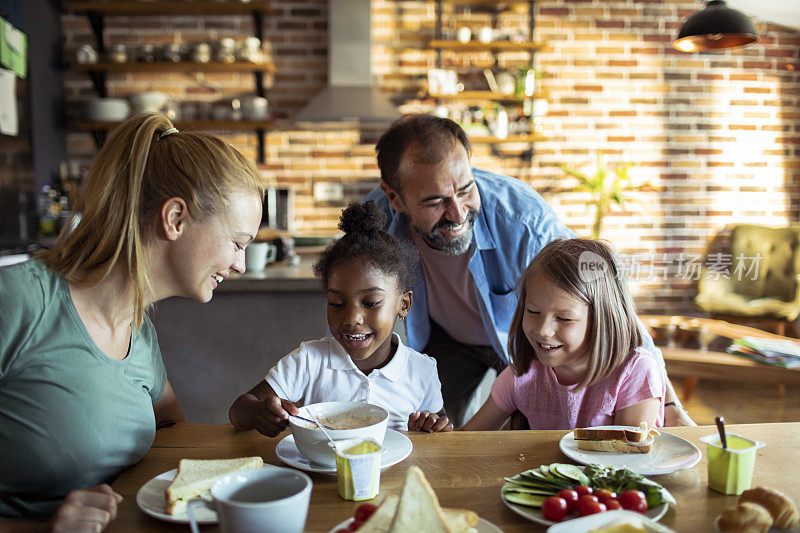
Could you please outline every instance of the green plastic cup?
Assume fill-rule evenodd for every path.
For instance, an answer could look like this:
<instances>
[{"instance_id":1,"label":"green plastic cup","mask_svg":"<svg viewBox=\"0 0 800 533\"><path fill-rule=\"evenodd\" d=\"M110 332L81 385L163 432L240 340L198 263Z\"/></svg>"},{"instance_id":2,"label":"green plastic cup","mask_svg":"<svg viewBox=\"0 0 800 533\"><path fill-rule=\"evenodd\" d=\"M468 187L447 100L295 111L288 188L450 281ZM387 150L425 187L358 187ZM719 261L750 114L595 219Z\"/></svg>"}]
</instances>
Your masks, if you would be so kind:
<instances>
[{"instance_id":1,"label":"green plastic cup","mask_svg":"<svg viewBox=\"0 0 800 533\"><path fill-rule=\"evenodd\" d=\"M699 440L707 445L706 451L708 464L708 484L711 489L724 494L738 495L750 488L752 479L757 449L763 447L765 443L753 440L734 434L727 434L727 448L722 448L719 434L714 433L700 438Z\"/></svg>"},{"instance_id":2,"label":"green plastic cup","mask_svg":"<svg viewBox=\"0 0 800 533\"><path fill-rule=\"evenodd\" d=\"M374 439L349 439L336 442L335 448L337 473L338 492L341 497L348 500L358 501L374 498L379 492L382 447Z\"/></svg>"}]
</instances>

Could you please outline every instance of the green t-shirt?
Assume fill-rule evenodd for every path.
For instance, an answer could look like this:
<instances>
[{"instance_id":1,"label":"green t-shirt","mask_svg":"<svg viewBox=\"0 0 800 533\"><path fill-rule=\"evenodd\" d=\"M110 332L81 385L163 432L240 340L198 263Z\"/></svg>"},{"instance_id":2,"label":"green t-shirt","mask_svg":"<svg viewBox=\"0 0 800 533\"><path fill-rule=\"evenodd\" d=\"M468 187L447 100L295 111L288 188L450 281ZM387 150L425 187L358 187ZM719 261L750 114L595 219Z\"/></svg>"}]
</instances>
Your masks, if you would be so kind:
<instances>
[{"instance_id":1,"label":"green t-shirt","mask_svg":"<svg viewBox=\"0 0 800 533\"><path fill-rule=\"evenodd\" d=\"M156 431L153 405L163 393L167 379L153 324L147 317L140 331L133 335L127 357L120 361L109 358L94 343L75 309L66 280L47 269L42 262L34 260L0 269L0 520L50 517L69 491L112 482L122 470L140 461L152 444Z\"/></svg>"}]
</instances>

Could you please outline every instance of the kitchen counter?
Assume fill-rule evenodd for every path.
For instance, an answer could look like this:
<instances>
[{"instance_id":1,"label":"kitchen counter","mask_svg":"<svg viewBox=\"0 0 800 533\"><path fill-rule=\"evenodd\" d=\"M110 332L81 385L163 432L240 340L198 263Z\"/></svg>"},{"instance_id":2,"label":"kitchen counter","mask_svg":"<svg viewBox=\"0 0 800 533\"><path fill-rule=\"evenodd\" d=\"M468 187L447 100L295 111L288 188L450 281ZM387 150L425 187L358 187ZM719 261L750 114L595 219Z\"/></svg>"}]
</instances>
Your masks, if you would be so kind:
<instances>
[{"instance_id":1,"label":"kitchen counter","mask_svg":"<svg viewBox=\"0 0 800 533\"><path fill-rule=\"evenodd\" d=\"M234 274L219 285L215 292L220 294L226 293L286 292L292 291L307 292L318 292L322 290L320 282L313 274L312 267L318 256L314 255L301 255L299 264L294 265L284 262L270 264L264 271L258 272L246 271L243 275Z\"/></svg>"}]
</instances>

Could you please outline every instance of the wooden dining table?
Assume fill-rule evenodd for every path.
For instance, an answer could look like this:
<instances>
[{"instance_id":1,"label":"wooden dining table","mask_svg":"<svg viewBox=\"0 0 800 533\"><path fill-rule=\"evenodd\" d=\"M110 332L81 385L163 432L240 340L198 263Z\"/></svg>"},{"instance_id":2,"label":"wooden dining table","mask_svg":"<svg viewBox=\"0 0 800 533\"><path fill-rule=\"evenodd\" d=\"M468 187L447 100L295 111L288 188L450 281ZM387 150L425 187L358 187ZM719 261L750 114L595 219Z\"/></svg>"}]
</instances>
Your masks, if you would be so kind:
<instances>
[{"instance_id":1,"label":"wooden dining table","mask_svg":"<svg viewBox=\"0 0 800 533\"><path fill-rule=\"evenodd\" d=\"M505 532L530 531L545 531L547 526L531 522L508 509L501 499L500 492L504 477L545 464L557 462L572 463L559 449L559 440L566 434L565 430L520 431L456 432L432 434L415 432L407 433L413 444L413 451L405 460L381 471L380 493L400 493L407 469L412 465L420 467L435 490L442 507L469 508ZM122 473L112 487L124 497L116 518L106 531L133 532L187 532L189 526L162 521L144 514L136 505L136 492L150 479L176 467L181 458L225 458L259 455L269 464L284 466L276 454L276 445L286 434L271 439L254 431L240 432L229 425L179 424L158 431L153 445L142 461ZM669 509L660 522L678 532L714 531L714 520L720 512L735 505L738 497L715 492L708 488L705 446L698 438L717 432L715 426L665 428L664 432L680 436L700 448L702 456L698 464L690 468L652 478L672 492L678 503ZM753 486L766 486L781 490L800 506L800 422L787 423L731 425L727 431L766 443L757 453ZM313 487L305 530L309 532L327 532L351 516L359 503L342 499L338 494L336 476L312 473ZM216 525L207 525L200 528L208 533L220 530Z\"/></svg>"}]
</instances>

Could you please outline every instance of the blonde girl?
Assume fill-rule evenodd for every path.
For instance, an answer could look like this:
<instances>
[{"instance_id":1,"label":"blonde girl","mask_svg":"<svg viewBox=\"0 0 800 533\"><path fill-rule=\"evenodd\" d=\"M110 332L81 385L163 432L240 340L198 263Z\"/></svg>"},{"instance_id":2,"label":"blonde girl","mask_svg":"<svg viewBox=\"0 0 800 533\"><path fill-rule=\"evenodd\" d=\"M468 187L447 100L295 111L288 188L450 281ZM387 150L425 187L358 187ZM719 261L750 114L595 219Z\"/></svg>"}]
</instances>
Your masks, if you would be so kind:
<instances>
[{"instance_id":1,"label":"blonde girl","mask_svg":"<svg viewBox=\"0 0 800 533\"><path fill-rule=\"evenodd\" d=\"M25 530L26 524L10 522L50 519L54 530L102 529L115 515L121 497L107 486L125 468L138 462L151 446L157 428L184 418L167 378L153 325L145 312L154 302L172 296L184 296L206 303L215 289L230 273L244 271L244 249L257 232L261 217L262 183L254 166L232 147L213 136L198 132L179 132L163 114L148 114L129 119L113 132L92 163L75 210L81 215L71 231L63 231L52 249L27 262L0 269L0 441L0 518L9 530Z\"/></svg>"},{"instance_id":2,"label":"blonde girl","mask_svg":"<svg viewBox=\"0 0 800 533\"><path fill-rule=\"evenodd\" d=\"M613 424L638 426L643 420L652 425L663 426L665 387L665 379L657 357L642 347L643 335L636 317L635 308L617 259L611 249L602 242L586 239L564 239L551 242L535 257L521 278L520 296L511 328L509 351L514 359L493 384L490 397L462 430L499 429L516 409L525 415L531 429L564 429Z\"/></svg>"}]
</instances>

